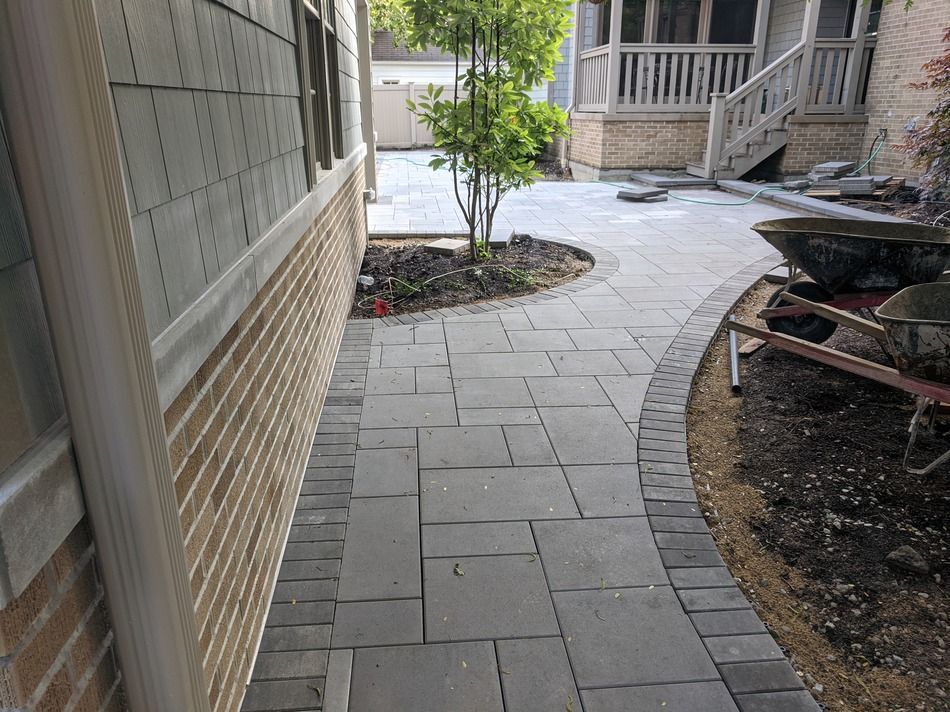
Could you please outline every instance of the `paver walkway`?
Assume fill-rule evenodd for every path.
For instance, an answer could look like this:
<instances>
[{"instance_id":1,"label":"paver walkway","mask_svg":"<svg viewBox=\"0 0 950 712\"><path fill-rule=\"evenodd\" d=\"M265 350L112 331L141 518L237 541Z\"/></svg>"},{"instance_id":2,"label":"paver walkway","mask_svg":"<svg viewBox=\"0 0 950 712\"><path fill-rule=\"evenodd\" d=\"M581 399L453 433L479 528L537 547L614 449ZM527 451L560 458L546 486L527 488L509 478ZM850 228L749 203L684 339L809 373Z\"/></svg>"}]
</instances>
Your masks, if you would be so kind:
<instances>
[{"instance_id":1,"label":"paver walkway","mask_svg":"<svg viewBox=\"0 0 950 712\"><path fill-rule=\"evenodd\" d=\"M360 712L611 712L648 710L714 712L818 709L726 570L696 504L686 457L684 416L690 381L726 310L752 281L777 262L769 247L747 227L753 222L788 214L770 206L716 207L675 202L642 205L618 202L610 185L546 183L507 198L503 215L519 230L560 241L577 241L599 260L592 275L551 293L471 309L449 310L400 320L352 322L348 325L315 442L245 710L318 709ZM382 154L381 205L370 206L371 231L453 232L460 227L447 176L424 169L425 154ZM690 196L736 200L722 194L695 190Z\"/></svg>"}]
</instances>

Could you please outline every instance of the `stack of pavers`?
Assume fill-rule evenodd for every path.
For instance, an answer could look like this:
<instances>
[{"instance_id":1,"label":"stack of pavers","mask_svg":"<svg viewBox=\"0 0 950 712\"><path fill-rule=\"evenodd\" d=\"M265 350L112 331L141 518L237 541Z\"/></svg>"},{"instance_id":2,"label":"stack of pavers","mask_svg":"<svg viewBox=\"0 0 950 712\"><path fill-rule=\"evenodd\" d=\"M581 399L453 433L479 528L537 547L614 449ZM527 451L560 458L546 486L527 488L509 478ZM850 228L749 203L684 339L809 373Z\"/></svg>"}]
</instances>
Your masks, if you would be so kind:
<instances>
[{"instance_id":1,"label":"stack of pavers","mask_svg":"<svg viewBox=\"0 0 950 712\"><path fill-rule=\"evenodd\" d=\"M815 165L808 177L813 181L825 185L832 181L836 182L855 169L855 162L835 161Z\"/></svg>"},{"instance_id":2,"label":"stack of pavers","mask_svg":"<svg viewBox=\"0 0 950 712\"><path fill-rule=\"evenodd\" d=\"M854 177L843 177L838 182L839 191L841 196L865 196L873 194L876 186L874 177L870 176L858 176Z\"/></svg>"}]
</instances>

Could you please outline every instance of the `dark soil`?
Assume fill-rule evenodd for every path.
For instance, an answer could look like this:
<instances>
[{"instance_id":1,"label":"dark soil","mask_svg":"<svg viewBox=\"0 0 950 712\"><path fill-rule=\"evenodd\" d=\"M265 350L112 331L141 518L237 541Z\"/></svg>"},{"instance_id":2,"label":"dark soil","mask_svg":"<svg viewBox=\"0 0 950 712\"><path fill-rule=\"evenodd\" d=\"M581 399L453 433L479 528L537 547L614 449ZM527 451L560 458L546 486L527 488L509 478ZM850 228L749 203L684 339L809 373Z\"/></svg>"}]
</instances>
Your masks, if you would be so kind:
<instances>
[{"instance_id":1,"label":"dark soil","mask_svg":"<svg viewBox=\"0 0 950 712\"><path fill-rule=\"evenodd\" d=\"M403 314L520 296L544 290L575 280L590 270L594 264L587 255L568 247L521 235L515 237L507 248L493 250L491 259L473 264L468 253L457 256L434 255L423 250L424 240L370 241L359 273L373 278L375 284L366 291L358 290L351 316L355 318L370 318L376 316L374 307L376 295L390 304L390 314Z\"/></svg>"},{"instance_id":2,"label":"dark soil","mask_svg":"<svg viewBox=\"0 0 950 712\"><path fill-rule=\"evenodd\" d=\"M947 650L949 602L943 585L950 563L950 464L925 477L908 474L901 465L914 403L909 395L765 345L744 362L742 398L728 395L728 356L721 336L700 373L690 413L690 455L704 507L725 559L782 644L786 646L818 697L833 710L947 710L950 685ZM825 345L871 360L888 362L875 340L841 328ZM886 554L908 544L928 561L930 569L926 576L893 569L884 562ZM941 434L922 436L916 463L928 462L950 447L945 423ZM747 322L775 287L757 287L741 310Z\"/></svg>"},{"instance_id":3,"label":"dark soil","mask_svg":"<svg viewBox=\"0 0 950 712\"><path fill-rule=\"evenodd\" d=\"M571 168L562 168L561 163L559 159L552 159L544 158L536 161L535 168L543 174L540 180L557 182L560 181L574 181L570 169Z\"/></svg>"},{"instance_id":4,"label":"dark soil","mask_svg":"<svg viewBox=\"0 0 950 712\"><path fill-rule=\"evenodd\" d=\"M891 215L924 224L950 227L950 202L942 201L920 201L919 196L919 190L910 188L901 188L892 196L886 199L875 200L839 199L834 201L841 204L875 213Z\"/></svg>"}]
</instances>

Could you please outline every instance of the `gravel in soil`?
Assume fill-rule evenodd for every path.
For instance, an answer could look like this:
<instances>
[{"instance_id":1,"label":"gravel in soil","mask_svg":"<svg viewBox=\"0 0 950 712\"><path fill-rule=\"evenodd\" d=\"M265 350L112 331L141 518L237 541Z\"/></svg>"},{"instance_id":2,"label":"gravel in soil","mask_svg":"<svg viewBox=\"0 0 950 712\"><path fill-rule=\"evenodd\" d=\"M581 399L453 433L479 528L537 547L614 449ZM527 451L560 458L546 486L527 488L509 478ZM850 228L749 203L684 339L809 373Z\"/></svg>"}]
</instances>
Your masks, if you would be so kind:
<instances>
[{"instance_id":1,"label":"gravel in soil","mask_svg":"<svg viewBox=\"0 0 950 712\"><path fill-rule=\"evenodd\" d=\"M901 464L914 403L910 395L765 345L742 363L742 396L730 394L727 340L719 335L696 379L689 414L688 442L693 475L708 522L727 564L814 694L831 711L949 710L950 676L947 661L949 603L943 586L949 566L950 465L926 477L906 473ZM875 340L841 327L825 345L882 363L888 360ZM885 563L885 556L902 546L911 546L926 562L928 573L913 573ZM776 286L759 284L737 308L738 317L751 323ZM950 437L939 429L935 435L923 436L917 463L928 462L950 446Z\"/></svg>"},{"instance_id":2,"label":"gravel in soil","mask_svg":"<svg viewBox=\"0 0 950 712\"><path fill-rule=\"evenodd\" d=\"M403 314L521 296L552 288L577 279L594 267L589 256L567 246L535 239L526 235L518 235L506 248L493 250L491 259L473 264L468 253L456 256L437 255L424 251L423 245L430 240L373 240L368 244L359 275L372 277L375 283L366 290L357 289L351 318L370 318L375 316L375 296L379 295L390 303L390 314Z\"/></svg>"}]
</instances>

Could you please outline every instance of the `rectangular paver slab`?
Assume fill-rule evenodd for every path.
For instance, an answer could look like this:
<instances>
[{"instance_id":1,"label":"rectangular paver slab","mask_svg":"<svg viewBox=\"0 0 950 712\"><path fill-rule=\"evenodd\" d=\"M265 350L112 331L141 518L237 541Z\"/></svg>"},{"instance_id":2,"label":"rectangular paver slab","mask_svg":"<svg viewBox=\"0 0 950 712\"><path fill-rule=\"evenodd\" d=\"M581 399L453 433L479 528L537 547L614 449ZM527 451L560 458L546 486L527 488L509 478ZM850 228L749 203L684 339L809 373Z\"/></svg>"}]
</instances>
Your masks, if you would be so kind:
<instances>
[{"instance_id":1,"label":"rectangular paver slab","mask_svg":"<svg viewBox=\"0 0 950 712\"><path fill-rule=\"evenodd\" d=\"M357 451L352 492L354 497L394 496L418 493L418 465L416 447L375 449Z\"/></svg>"},{"instance_id":2,"label":"rectangular paver slab","mask_svg":"<svg viewBox=\"0 0 950 712\"><path fill-rule=\"evenodd\" d=\"M452 357L452 374L454 378L521 377L532 376L546 376L557 375L547 354L542 352L502 353L459 354Z\"/></svg>"},{"instance_id":3,"label":"rectangular paver slab","mask_svg":"<svg viewBox=\"0 0 950 712\"><path fill-rule=\"evenodd\" d=\"M457 425L457 419L454 398L451 394L409 394L407 395L392 395L370 396L364 398L360 423L360 428L395 428Z\"/></svg>"},{"instance_id":4,"label":"rectangular paver slab","mask_svg":"<svg viewBox=\"0 0 950 712\"><path fill-rule=\"evenodd\" d=\"M352 648L374 646L422 643L422 602L419 598L405 600L353 602L337 604L330 645L334 648Z\"/></svg>"},{"instance_id":5,"label":"rectangular paver slab","mask_svg":"<svg viewBox=\"0 0 950 712\"><path fill-rule=\"evenodd\" d=\"M438 524L422 526L422 552L424 557L455 557L497 554L528 554L536 552L536 547L529 524L525 522L464 523L458 524Z\"/></svg>"},{"instance_id":6,"label":"rectangular paver slab","mask_svg":"<svg viewBox=\"0 0 950 712\"><path fill-rule=\"evenodd\" d=\"M553 596L577 682L580 688L683 682L716 678L718 673L703 644L670 587L615 589L555 593Z\"/></svg>"},{"instance_id":7,"label":"rectangular paver slab","mask_svg":"<svg viewBox=\"0 0 950 712\"><path fill-rule=\"evenodd\" d=\"M506 378L497 377L491 378L455 379L454 386L457 405L459 409L479 408L530 407L534 405L530 394L523 378Z\"/></svg>"},{"instance_id":8,"label":"rectangular paver slab","mask_svg":"<svg viewBox=\"0 0 950 712\"><path fill-rule=\"evenodd\" d=\"M499 639L559 635L559 629L543 571L538 556L522 555L462 557L458 559L426 559L423 566L425 601L425 633L427 642L481 639Z\"/></svg>"},{"instance_id":9,"label":"rectangular paver slab","mask_svg":"<svg viewBox=\"0 0 950 712\"><path fill-rule=\"evenodd\" d=\"M358 649L354 651L350 706L351 712L374 712L380 710L411 710L417 712L504 712L493 642L488 641L438 645L406 646Z\"/></svg>"},{"instance_id":10,"label":"rectangular paver slab","mask_svg":"<svg viewBox=\"0 0 950 712\"><path fill-rule=\"evenodd\" d=\"M646 517L608 518L553 522L534 522L533 530L551 590L599 589L605 587L615 588L633 586L663 585L669 582L653 540L653 535Z\"/></svg>"},{"instance_id":11,"label":"rectangular paver slab","mask_svg":"<svg viewBox=\"0 0 950 712\"><path fill-rule=\"evenodd\" d=\"M638 459L636 439L613 407L551 407L539 408L539 413L560 462L565 465L578 465L636 463Z\"/></svg>"},{"instance_id":12,"label":"rectangular paver slab","mask_svg":"<svg viewBox=\"0 0 950 712\"><path fill-rule=\"evenodd\" d=\"M444 324L446 343L450 354L508 352L512 350L503 327L499 322L473 323L449 321Z\"/></svg>"},{"instance_id":13,"label":"rectangular paver slab","mask_svg":"<svg viewBox=\"0 0 950 712\"><path fill-rule=\"evenodd\" d=\"M498 641L496 645L503 689L508 709L520 712L548 712L573 709L580 711L579 698L562 638L556 637L525 640Z\"/></svg>"},{"instance_id":14,"label":"rectangular paver slab","mask_svg":"<svg viewBox=\"0 0 950 712\"><path fill-rule=\"evenodd\" d=\"M579 515L560 466L530 467L424 470L420 478L422 522L427 523L494 521L537 519L575 518Z\"/></svg>"},{"instance_id":15,"label":"rectangular paver slab","mask_svg":"<svg viewBox=\"0 0 950 712\"><path fill-rule=\"evenodd\" d=\"M602 517L639 516L645 513L644 503L640 493L640 480L637 466L633 464L616 465L566 466L564 471L578 506L583 517Z\"/></svg>"},{"instance_id":16,"label":"rectangular paver slab","mask_svg":"<svg viewBox=\"0 0 950 712\"><path fill-rule=\"evenodd\" d=\"M694 682L669 685L654 685L593 690L583 690L582 695L585 712L617 712L623 710L661 710L665 712L737 712L737 708L723 682Z\"/></svg>"},{"instance_id":17,"label":"rectangular paver slab","mask_svg":"<svg viewBox=\"0 0 950 712\"><path fill-rule=\"evenodd\" d=\"M559 377L544 377L526 379L528 387L537 406L569 406L610 405L610 401L594 376L561 376Z\"/></svg>"},{"instance_id":18,"label":"rectangular paver slab","mask_svg":"<svg viewBox=\"0 0 950 712\"><path fill-rule=\"evenodd\" d=\"M443 366L449 364L445 344L414 344L412 345L383 345L380 364L382 368L391 367L417 367Z\"/></svg>"},{"instance_id":19,"label":"rectangular paver slab","mask_svg":"<svg viewBox=\"0 0 950 712\"><path fill-rule=\"evenodd\" d=\"M351 502L338 594L338 601L390 599L421 597L420 554L418 506L416 497L383 497L379 498L355 498Z\"/></svg>"},{"instance_id":20,"label":"rectangular paver slab","mask_svg":"<svg viewBox=\"0 0 950 712\"><path fill-rule=\"evenodd\" d=\"M502 466L510 465L511 461L503 432L501 426L466 426L462 427L420 428L418 432L419 444L419 463L421 468L426 469Z\"/></svg>"}]
</instances>

